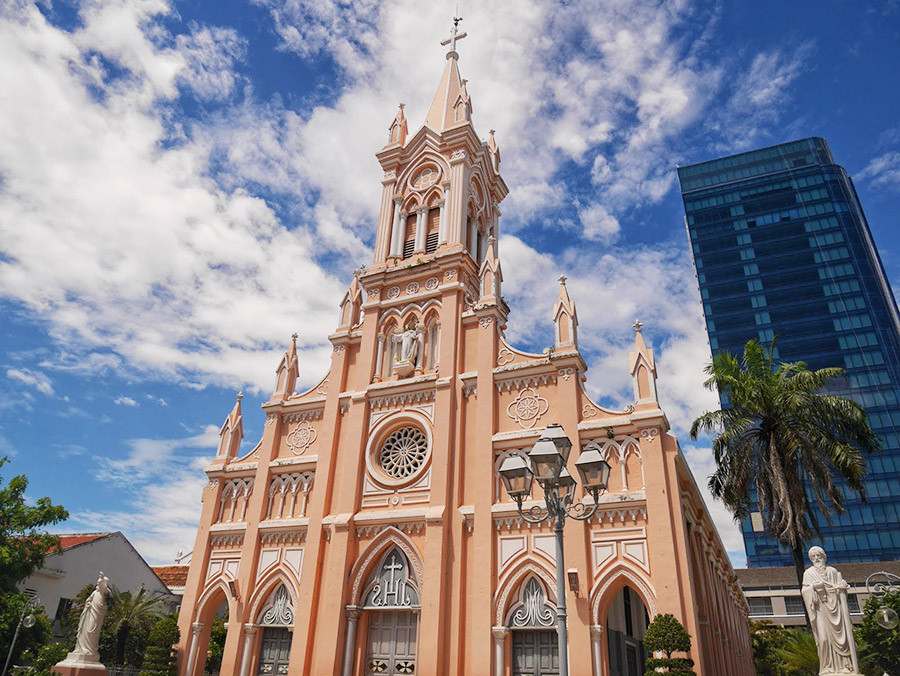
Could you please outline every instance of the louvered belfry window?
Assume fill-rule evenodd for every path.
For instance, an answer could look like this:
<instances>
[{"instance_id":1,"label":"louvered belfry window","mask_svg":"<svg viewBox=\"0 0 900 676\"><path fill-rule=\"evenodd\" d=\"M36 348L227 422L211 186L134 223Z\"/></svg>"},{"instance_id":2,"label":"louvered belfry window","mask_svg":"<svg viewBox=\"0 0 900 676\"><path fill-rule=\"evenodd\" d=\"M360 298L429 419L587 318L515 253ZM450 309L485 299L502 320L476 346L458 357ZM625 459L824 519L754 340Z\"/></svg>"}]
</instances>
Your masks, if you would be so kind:
<instances>
[{"instance_id":1,"label":"louvered belfry window","mask_svg":"<svg viewBox=\"0 0 900 676\"><path fill-rule=\"evenodd\" d=\"M417 214L411 212L407 217L406 224L405 241L404 241L402 258L406 259L413 255L415 248L415 240L417 225Z\"/></svg>"}]
</instances>

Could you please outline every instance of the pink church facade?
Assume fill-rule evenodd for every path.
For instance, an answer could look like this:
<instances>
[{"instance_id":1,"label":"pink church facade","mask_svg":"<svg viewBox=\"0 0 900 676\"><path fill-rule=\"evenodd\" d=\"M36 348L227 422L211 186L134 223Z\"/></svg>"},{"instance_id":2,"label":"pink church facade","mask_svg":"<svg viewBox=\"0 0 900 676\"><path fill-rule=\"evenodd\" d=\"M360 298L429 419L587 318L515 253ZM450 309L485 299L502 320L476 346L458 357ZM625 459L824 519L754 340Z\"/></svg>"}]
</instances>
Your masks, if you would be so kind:
<instances>
[{"instance_id":1,"label":"pink church facade","mask_svg":"<svg viewBox=\"0 0 900 676\"><path fill-rule=\"evenodd\" d=\"M227 633L220 673L229 676L265 674L352 676L379 674L534 676L556 674L555 555L552 527L525 523L503 491L496 470L509 455L526 453L549 423L560 422L573 443L570 470L581 449L598 448L612 467L608 490L592 520L566 524L566 554L570 673L609 676L644 674L641 640L647 622L659 613L674 613L691 633L697 675L753 675L746 605L723 546L656 397L656 364L637 323L635 345L627 365L634 381L634 404L623 411L607 410L591 400L585 388L586 366L578 348L576 311L563 278L554 310L555 344L545 354L526 354L504 339L509 310L500 293L502 278L497 248L500 203L507 193L493 132L483 143L471 124L472 107L453 47L424 125L410 137L402 106L377 157L385 172L373 263L355 276L342 303L330 371L309 391L294 392L299 370L295 343L278 366L274 392L266 404L264 434L252 453L237 455L243 434L240 398L223 425L217 456L209 468L200 523L181 610L180 675L203 675L212 621L227 610Z\"/></svg>"}]
</instances>

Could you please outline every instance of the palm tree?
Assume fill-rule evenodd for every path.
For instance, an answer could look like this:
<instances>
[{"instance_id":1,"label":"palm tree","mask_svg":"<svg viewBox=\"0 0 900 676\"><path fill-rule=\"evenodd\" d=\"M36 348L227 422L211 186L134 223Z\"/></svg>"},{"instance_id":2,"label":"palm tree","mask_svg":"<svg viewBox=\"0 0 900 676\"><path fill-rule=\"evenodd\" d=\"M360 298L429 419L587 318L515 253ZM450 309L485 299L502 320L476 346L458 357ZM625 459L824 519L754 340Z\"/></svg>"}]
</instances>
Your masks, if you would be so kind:
<instances>
[{"instance_id":1,"label":"palm tree","mask_svg":"<svg viewBox=\"0 0 900 676\"><path fill-rule=\"evenodd\" d=\"M135 594L130 591L120 591L114 587L110 590L109 613L106 622L111 632L115 637L115 664L124 666L127 646L131 635L136 632L146 635L154 623L163 612L162 601L163 595L158 592L148 593L142 585ZM141 645L138 650L139 656L144 653Z\"/></svg>"},{"instance_id":2,"label":"palm tree","mask_svg":"<svg viewBox=\"0 0 900 676\"><path fill-rule=\"evenodd\" d=\"M708 480L712 494L723 501L738 521L745 518L753 511L759 511L766 531L791 550L799 585L804 571L804 543L820 529L812 503L830 520L830 510L843 511L843 496L835 476L843 477L849 487L865 498L862 481L866 468L862 453L880 450L880 441L870 426L864 409L853 400L821 393L824 384L843 373L843 368L827 368L810 371L804 362L774 364L774 342L766 351L756 339L746 343L742 360L728 353L718 353L706 368L706 388L719 391L731 406L704 414L695 420L690 431L692 440L702 433L715 433L712 445L717 468ZM755 487L757 501L750 498Z\"/></svg>"}]
</instances>

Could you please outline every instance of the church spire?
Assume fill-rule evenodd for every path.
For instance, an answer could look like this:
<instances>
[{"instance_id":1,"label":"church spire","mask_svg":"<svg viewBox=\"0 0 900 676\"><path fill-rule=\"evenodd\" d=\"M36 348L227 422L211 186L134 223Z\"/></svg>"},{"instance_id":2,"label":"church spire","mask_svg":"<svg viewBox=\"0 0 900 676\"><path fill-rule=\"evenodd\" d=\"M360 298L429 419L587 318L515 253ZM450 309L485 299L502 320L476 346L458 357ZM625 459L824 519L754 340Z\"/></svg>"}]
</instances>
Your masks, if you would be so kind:
<instances>
[{"instance_id":1,"label":"church spire","mask_svg":"<svg viewBox=\"0 0 900 676\"><path fill-rule=\"evenodd\" d=\"M291 345L285 354L276 371L276 385L272 397L275 398L288 398L293 392L299 373L297 350L296 341L299 334L295 333L291 337Z\"/></svg>"},{"instance_id":2,"label":"church spire","mask_svg":"<svg viewBox=\"0 0 900 676\"><path fill-rule=\"evenodd\" d=\"M465 84L459 73L458 64L459 55L456 50L456 42L466 37L467 33L458 31L458 26L462 18L454 17L454 25L450 36L440 43L445 46L449 45L450 49L446 55L447 63L439 85L426 117L425 124L435 131L439 133L456 124L468 122L471 118L472 108Z\"/></svg>"},{"instance_id":3,"label":"church spire","mask_svg":"<svg viewBox=\"0 0 900 676\"><path fill-rule=\"evenodd\" d=\"M217 460L223 459L226 463L236 456L243 438L242 415L241 401L244 395L240 392L236 395L236 402L231 412L220 429L220 440L216 457Z\"/></svg>"},{"instance_id":4,"label":"church spire","mask_svg":"<svg viewBox=\"0 0 900 676\"><path fill-rule=\"evenodd\" d=\"M578 351L577 338L577 314L574 303L569 297L566 286L566 276L560 276L558 280L560 284L559 294L554 309L555 339L555 346L557 350L562 349Z\"/></svg>"},{"instance_id":5,"label":"church spire","mask_svg":"<svg viewBox=\"0 0 900 676\"><path fill-rule=\"evenodd\" d=\"M629 367L633 381L635 401L638 406L658 406L657 402L656 379L657 375L653 350L647 348L643 338L642 331L643 323L636 319L632 327L635 331L634 351L629 354Z\"/></svg>"}]
</instances>

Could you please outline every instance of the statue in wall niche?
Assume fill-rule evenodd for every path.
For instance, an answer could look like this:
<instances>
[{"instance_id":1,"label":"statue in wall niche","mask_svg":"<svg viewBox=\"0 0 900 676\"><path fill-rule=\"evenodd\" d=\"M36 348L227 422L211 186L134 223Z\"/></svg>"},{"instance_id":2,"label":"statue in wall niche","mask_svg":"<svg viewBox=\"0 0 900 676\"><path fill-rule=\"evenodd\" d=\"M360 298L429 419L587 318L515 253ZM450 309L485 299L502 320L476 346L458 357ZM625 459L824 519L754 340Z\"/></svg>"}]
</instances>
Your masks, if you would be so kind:
<instances>
[{"instance_id":1,"label":"statue in wall niche","mask_svg":"<svg viewBox=\"0 0 900 676\"><path fill-rule=\"evenodd\" d=\"M109 592L109 580L101 570L95 589L86 600L79 621L74 652L70 652L65 662L71 661L97 663L99 659L99 639L101 627L107 611L106 598Z\"/></svg>"},{"instance_id":2,"label":"statue in wall niche","mask_svg":"<svg viewBox=\"0 0 900 676\"><path fill-rule=\"evenodd\" d=\"M804 573L801 592L810 620L818 651L820 676L854 675L859 674L857 656L846 595L849 586L837 569L826 565L827 558L823 548L814 545L807 553L812 564Z\"/></svg>"},{"instance_id":3,"label":"statue in wall niche","mask_svg":"<svg viewBox=\"0 0 900 676\"><path fill-rule=\"evenodd\" d=\"M420 334L420 330L416 323L410 323L402 332L394 335L392 339L396 346L394 372L403 377L407 376L416 368L419 354Z\"/></svg>"}]
</instances>

